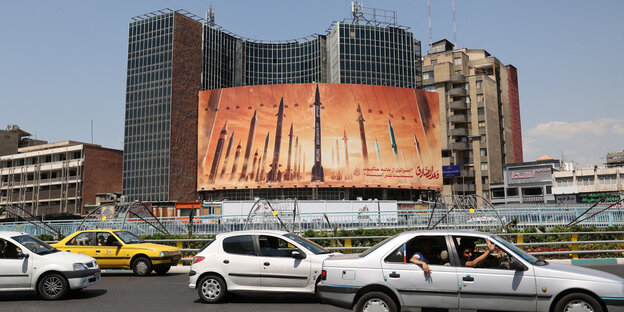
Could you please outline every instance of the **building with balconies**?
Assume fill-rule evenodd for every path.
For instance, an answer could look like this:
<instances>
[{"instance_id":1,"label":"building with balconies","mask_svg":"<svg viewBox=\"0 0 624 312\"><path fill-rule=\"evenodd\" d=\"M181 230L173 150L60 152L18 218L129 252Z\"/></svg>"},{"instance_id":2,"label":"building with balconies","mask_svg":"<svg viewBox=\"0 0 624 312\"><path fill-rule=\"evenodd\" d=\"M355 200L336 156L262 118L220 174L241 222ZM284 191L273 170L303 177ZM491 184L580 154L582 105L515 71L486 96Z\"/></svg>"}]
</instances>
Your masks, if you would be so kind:
<instances>
[{"instance_id":1,"label":"building with balconies","mask_svg":"<svg viewBox=\"0 0 624 312\"><path fill-rule=\"evenodd\" d=\"M122 179L122 151L105 148L97 145L71 141L64 141L55 143L19 148L16 154L0 156L0 205L16 205L36 216L47 214L63 213L78 214L84 214L84 206L96 204L96 194L120 192Z\"/></svg>"},{"instance_id":2,"label":"building with balconies","mask_svg":"<svg viewBox=\"0 0 624 312\"><path fill-rule=\"evenodd\" d=\"M624 167L624 150L619 151L611 153L607 153L606 158L606 165L608 168L619 167Z\"/></svg>"},{"instance_id":3,"label":"building with balconies","mask_svg":"<svg viewBox=\"0 0 624 312\"><path fill-rule=\"evenodd\" d=\"M460 165L463 173L471 173L455 177L445 177L443 194L462 193L483 195L486 199L490 197L490 184L504 183L503 165L523 162L517 76L517 69L511 65L505 65L482 49L454 49L454 45L447 40L441 40L432 44L431 52L423 57L423 86L426 91L438 92L440 109L440 126L442 142L442 165Z\"/></svg>"},{"instance_id":4,"label":"building with balconies","mask_svg":"<svg viewBox=\"0 0 624 312\"><path fill-rule=\"evenodd\" d=\"M624 167L604 168L595 167L588 169L580 169L561 171L554 173L554 178L553 193L557 203L571 204L576 203L593 203L597 201L608 203L618 202L621 198L624 187L622 179L624 176Z\"/></svg>"}]
</instances>

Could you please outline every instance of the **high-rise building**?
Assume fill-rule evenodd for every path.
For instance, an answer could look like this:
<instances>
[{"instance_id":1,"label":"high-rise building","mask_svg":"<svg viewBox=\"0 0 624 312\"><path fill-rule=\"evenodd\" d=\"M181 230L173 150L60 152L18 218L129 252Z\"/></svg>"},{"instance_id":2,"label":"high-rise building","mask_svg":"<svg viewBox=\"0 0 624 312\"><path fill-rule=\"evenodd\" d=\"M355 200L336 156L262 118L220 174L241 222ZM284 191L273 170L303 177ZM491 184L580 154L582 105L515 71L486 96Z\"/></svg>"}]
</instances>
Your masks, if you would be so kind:
<instances>
[{"instance_id":1,"label":"high-rise building","mask_svg":"<svg viewBox=\"0 0 624 312\"><path fill-rule=\"evenodd\" d=\"M162 10L135 17L129 27L128 62L124 152L123 195L132 200L157 201L183 201L196 200L197 136L197 114L198 90L203 90L252 85L328 82L393 86L417 89L421 86L421 44L406 27L398 25L395 18L378 21L361 15L352 21L334 22L326 35L313 35L305 38L273 42L245 38L227 31L214 23L214 14L209 10L206 21L185 11Z\"/></svg>"},{"instance_id":2,"label":"high-rise building","mask_svg":"<svg viewBox=\"0 0 624 312\"><path fill-rule=\"evenodd\" d=\"M423 57L423 86L426 91L438 92L440 109L440 129L442 136L442 165L461 165L461 176L444 178L444 194L477 194L489 198L490 194L489 184L494 183L503 183L503 164L523 162L517 76L517 69L511 65L505 65L482 49L454 49L453 44L446 40L441 40L432 44L431 52Z\"/></svg>"}]
</instances>

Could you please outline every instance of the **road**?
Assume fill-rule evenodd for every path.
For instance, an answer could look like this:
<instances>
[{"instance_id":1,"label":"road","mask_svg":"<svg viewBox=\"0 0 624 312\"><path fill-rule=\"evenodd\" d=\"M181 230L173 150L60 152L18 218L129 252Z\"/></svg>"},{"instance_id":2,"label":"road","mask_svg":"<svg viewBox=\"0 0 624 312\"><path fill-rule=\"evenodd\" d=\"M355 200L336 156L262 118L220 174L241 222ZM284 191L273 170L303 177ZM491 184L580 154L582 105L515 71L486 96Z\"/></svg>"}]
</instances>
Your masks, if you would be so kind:
<instances>
[{"instance_id":1,"label":"road","mask_svg":"<svg viewBox=\"0 0 624 312\"><path fill-rule=\"evenodd\" d=\"M130 271L103 272L101 282L78 293L71 293L66 299L58 301L45 301L40 299L32 293L0 293L0 311L23 312L53 312L58 311L68 312L131 311L135 312L172 311L215 311L224 312L245 311L260 312L264 311L277 312L302 312L349 311L328 305L320 304L318 299L312 296L290 295L242 295L230 296L226 303L214 305L201 303L196 292L188 288L188 275L184 273L170 273L165 276L134 277ZM624 277L624 265L606 265L591 267Z\"/></svg>"}]
</instances>

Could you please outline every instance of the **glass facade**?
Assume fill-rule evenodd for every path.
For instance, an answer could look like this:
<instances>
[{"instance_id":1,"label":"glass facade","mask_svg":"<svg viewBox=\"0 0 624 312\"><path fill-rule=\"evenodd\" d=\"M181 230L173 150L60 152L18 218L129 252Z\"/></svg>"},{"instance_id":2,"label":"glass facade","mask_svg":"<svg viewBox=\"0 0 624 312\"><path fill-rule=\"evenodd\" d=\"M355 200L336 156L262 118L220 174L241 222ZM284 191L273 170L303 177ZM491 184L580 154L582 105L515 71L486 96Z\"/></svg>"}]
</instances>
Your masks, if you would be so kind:
<instances>
[{"instance_id":1,"label":"glass facade","mask_svg":"<svg viewBox=\"0 0 624 312\"><path fill-rule=\"evenodd\" d=\"M392 86L410 88L419 88L422 82L421 65L421 43L414 38L412 33L399 28L389 27L380 27L368 25L337 23L327 37L329 65L329 82L334 83L366 84Z\"/></svg>"},{"instance_id":2,"label":"glass facade","mask_svg":"<svg viewBox=\"0 0 624 312\"><path fill-rule=\"evenodd\" d=\"M171 112L172 65L173 51L174 12L172 12L135 21L129 24L129 33L126 102L123 165L123 194L131 200L160 201L168 200L169 178L169 155Z\"/></svg>"}]
</instances>

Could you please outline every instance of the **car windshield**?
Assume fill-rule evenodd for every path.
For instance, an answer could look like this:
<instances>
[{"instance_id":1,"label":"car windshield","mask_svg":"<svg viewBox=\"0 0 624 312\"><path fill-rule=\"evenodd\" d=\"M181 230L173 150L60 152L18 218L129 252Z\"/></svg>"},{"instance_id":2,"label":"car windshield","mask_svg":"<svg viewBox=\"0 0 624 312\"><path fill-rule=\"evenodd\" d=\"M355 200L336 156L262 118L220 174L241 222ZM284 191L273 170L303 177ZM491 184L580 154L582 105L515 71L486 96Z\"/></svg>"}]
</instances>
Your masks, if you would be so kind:
<instances>
[{"instance_id":1,"label":"car windshield","mask_svg":"<svg viewBox=\"0 0 624 312\"><path fill-rule=\"evenodd\" d=\"M16 241L29 250L38 255L44 255L59 252L59 250L51 246L38 238L34 237L30 235L23 235L12 237L12 239Z\"/></svg>"},{"instance_id":2,"label":"car windshield","mask_svg":"<svg viewBox=\"0 0 624 312\"><path fill-rule=\"evenodd\" d=\"M543 260L537 258L531 255L507 241L497 236L494 235L490 237L496 242L500 244L513 251L518 256L534 265L543 265L547 264L547 262Z\"/></svg>"},{"instance_id":3,"label":"car windshield","mask_svg":"<svg viewBox=\"0 0 624 312\"><path fill-rule=\"evenodd\" d=\"M116 231L115 234L126 244L145 243L142 239L135 235L129 232L125 231Z\"/></svg>"},{"instance_id":4,"label":"car windshield","mask_svg":"<svg viewBox=\"0 0 624 312\"><path fill-rule=\"evenodd\" d=\"M382 241L370 248L360 255L360 257L364 257L368 255L388 242L397 236L398 234L395 235L390 237Z\"/></svg>"},{"instance_id":5,"label":"car windshield","mask_svg":"<svg viewBox=\"0 0 624 312\"><path fill-rule=\"evenodd\" d=\"M295 241L296 242L315 254L326 254L332 252L328 250L309 240L299 236L292 234L284 234L284 236Z\"/></svg>"}]
</instances>

